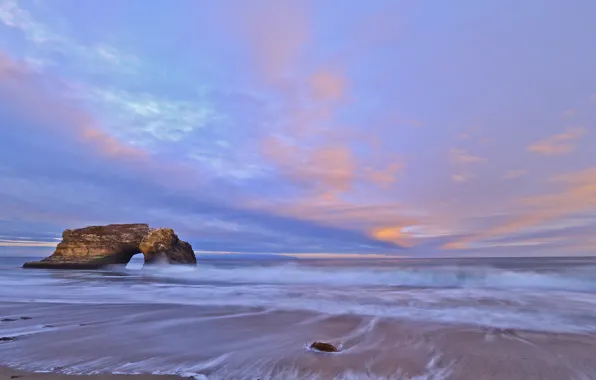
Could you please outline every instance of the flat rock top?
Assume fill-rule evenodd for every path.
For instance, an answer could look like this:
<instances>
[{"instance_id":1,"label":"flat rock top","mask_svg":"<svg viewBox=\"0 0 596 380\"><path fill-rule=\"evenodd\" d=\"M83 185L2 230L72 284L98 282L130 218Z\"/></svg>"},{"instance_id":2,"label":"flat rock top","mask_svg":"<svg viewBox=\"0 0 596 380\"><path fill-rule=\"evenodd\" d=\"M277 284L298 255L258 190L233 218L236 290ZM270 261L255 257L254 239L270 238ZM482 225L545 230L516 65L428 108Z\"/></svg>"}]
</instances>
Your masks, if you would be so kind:
<instances>
[{"instance_id":1,"label":"flat rock top","mask_svg":"<svg viewBox=\"0 0 596 380\"><path fill-rule=\"evenodd\" d=\"M139 234L146 235L152 229L146 224L109 224L111 225L99 226L90 226L78 229L68 229L63 232L63 238L70 238L85 235L121 235L132 234L136 235Z\"/></svg>"}]
</instances>

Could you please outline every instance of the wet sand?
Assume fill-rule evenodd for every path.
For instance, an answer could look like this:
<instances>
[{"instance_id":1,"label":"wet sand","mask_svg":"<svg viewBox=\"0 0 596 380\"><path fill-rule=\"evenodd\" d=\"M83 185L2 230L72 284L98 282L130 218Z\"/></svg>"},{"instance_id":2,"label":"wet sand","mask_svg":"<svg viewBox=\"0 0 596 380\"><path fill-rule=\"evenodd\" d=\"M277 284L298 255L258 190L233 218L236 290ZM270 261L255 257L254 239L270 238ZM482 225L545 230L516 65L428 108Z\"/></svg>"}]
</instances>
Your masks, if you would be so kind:
<instances>
[{"instance_id":1,"label":"wet sand","mask_svg":"<svg viewBox=\"0 0 596 380\"><path fill-rule=\"evenodd\" d=\"M57 373L34 373L21 371L7 367L0 366L0 380L181 380L181 378L177 376L167 375L124 375L108 374L86 375L69 375Z\"/></svg>"},{"instance_id":2,"label":"wet sand","mask_svg":"<svg viewBox=\"0 0 596 380\"><path fill-rule=\"evenodd\" d=\"M29 371L44 370L71 374L108 373L165 373L200 379L234 380L275 379L377 379L532 380L596 379L596 335L557 333L447 324L426 323L384 318L344 315L337 316L299 312L286 312L238 308L210 308L174 305L77 305L55 304L5 304L0 307L1 314L15 317L16 321L3 323L0 327L6 333L12 331L17 338L14 342L0 343L0 359L6 364ZM341 347L339 354L321 354L307 350L307 344L315 340L323 340ZM28 377L68 380L74 378L67 375L24 373ZM120 375L91 375L97 379L131 379ZM4 369L3 376L19 375L16 371ZM137 377L155 378L151 374Z\"/></svg>"}]
</instances>

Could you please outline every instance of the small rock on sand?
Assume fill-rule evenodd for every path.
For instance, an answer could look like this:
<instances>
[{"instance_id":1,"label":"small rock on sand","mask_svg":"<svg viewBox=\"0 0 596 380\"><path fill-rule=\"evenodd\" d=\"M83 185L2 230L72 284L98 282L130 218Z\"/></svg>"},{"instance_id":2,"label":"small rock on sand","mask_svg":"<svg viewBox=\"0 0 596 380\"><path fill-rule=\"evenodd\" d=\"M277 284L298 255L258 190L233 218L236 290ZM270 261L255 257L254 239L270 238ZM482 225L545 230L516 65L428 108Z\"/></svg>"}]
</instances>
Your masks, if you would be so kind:
<instances>
[{"instance_id":1,"label":"small rock on sand","mask_svg":"<svg viewBox=\"0 0 596 380\"><path fill-rule=\"evenodd\" d=\"M318 351L325 352L338 352L339 350L333 345L328 343L320 342L315 342L310 345L310 349L314 349Z\"/></svg>"}]
</instances>

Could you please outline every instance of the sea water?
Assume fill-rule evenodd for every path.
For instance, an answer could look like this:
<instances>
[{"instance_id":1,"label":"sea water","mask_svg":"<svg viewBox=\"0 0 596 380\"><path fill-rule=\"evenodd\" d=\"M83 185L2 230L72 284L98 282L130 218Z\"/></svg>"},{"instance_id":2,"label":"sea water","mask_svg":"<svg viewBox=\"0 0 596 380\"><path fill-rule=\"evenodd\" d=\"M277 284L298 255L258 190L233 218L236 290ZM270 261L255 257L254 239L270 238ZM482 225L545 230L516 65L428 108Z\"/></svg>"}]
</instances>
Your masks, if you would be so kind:
<instances>
[{"instance_id":1,"label":"sea water","mask_svg":"<svg viewBox=\"0 0 596 380\"><path fill-rule=\"evenodd\" d=\"M517 379L596 379L596 279L596 260L591 258L411 259L229 260L202 260L195 266L144 267L137 257L127 266L94 271L21 270L20 266L31 257L0 257L0 317L17 321L0 322L0 336L16 337L16 341L0 344L0 363L30 370L50 370L71 373L175 373L210 379ZM321 354L307 349L314 340L327 341L341 348L338 354Z\"/></svg>"}]
</instances>

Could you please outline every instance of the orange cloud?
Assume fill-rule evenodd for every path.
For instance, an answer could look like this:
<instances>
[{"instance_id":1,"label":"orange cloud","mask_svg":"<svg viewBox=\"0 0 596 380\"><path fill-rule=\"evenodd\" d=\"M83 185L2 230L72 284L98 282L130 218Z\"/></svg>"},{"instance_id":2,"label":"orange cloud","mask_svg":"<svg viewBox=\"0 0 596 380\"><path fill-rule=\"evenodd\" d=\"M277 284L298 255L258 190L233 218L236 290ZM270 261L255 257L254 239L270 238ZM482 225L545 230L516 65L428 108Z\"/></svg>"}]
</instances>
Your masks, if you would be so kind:
<instances>
[{"instance_id":1,"label":"orange cloud","mask_svg":"<svg viewBox=\"0 0 596 380\"><path fill-rule=\"evenodd\" d=\"M563 189L556 193L523 198L517 203L516 208L525 210L505 223L496 226L480 233L444 245L443 249L465 248L471 243L522 231L530 227L534 226L576 213L596 210L596 166L589 169L554 177L551 182L561 185Z\"/></svg>"},{"instance_id":2,"label":"orange cloud","mask_svg":"<svg viewBox=\"0 0 596 380\"><path fill-rule=\"evenodd\" d=\"M364 232L369 236L382 241L391 242L400 245L411 245L413 237L405 231L406 226L420 225L420 218L409 216L403 205L394 203L384 203L356 204L341 198L327 199L323 197L305 197L295 200L285 200L277 202L269 200L257 199L246 206L252 208L269 210L281 215L285 215L299 219L313 221L324 225Z\"/></svg>"},{"instance_id":3,"label":"orange cloud","mask_svg":"<svg viewBox=\"0 0 596 380\"><path fill-rule=\"evenodd\" d=\"M374 228L370 233L372 237L376 239L381 241L385 241L395 243L403 246L407 246L411 245L411 238L408 234L404 232L404 227L399 226L397 227L382 227Z\"/></svg>"},{"instance_id":4,"label":"orange cloud","mask_svg":"<svg viewBox=\"0 0 596 380\"><path fill-rule=\"evenodd\" d=\"M587 132L586 128L582 127L570 127L565 130L565 132L548 137L533 144L528 147L528 151L539 154L548 155L561 155L569 153L575 149L577 140L586 134Z\"/></svg>"}]
</instances>

